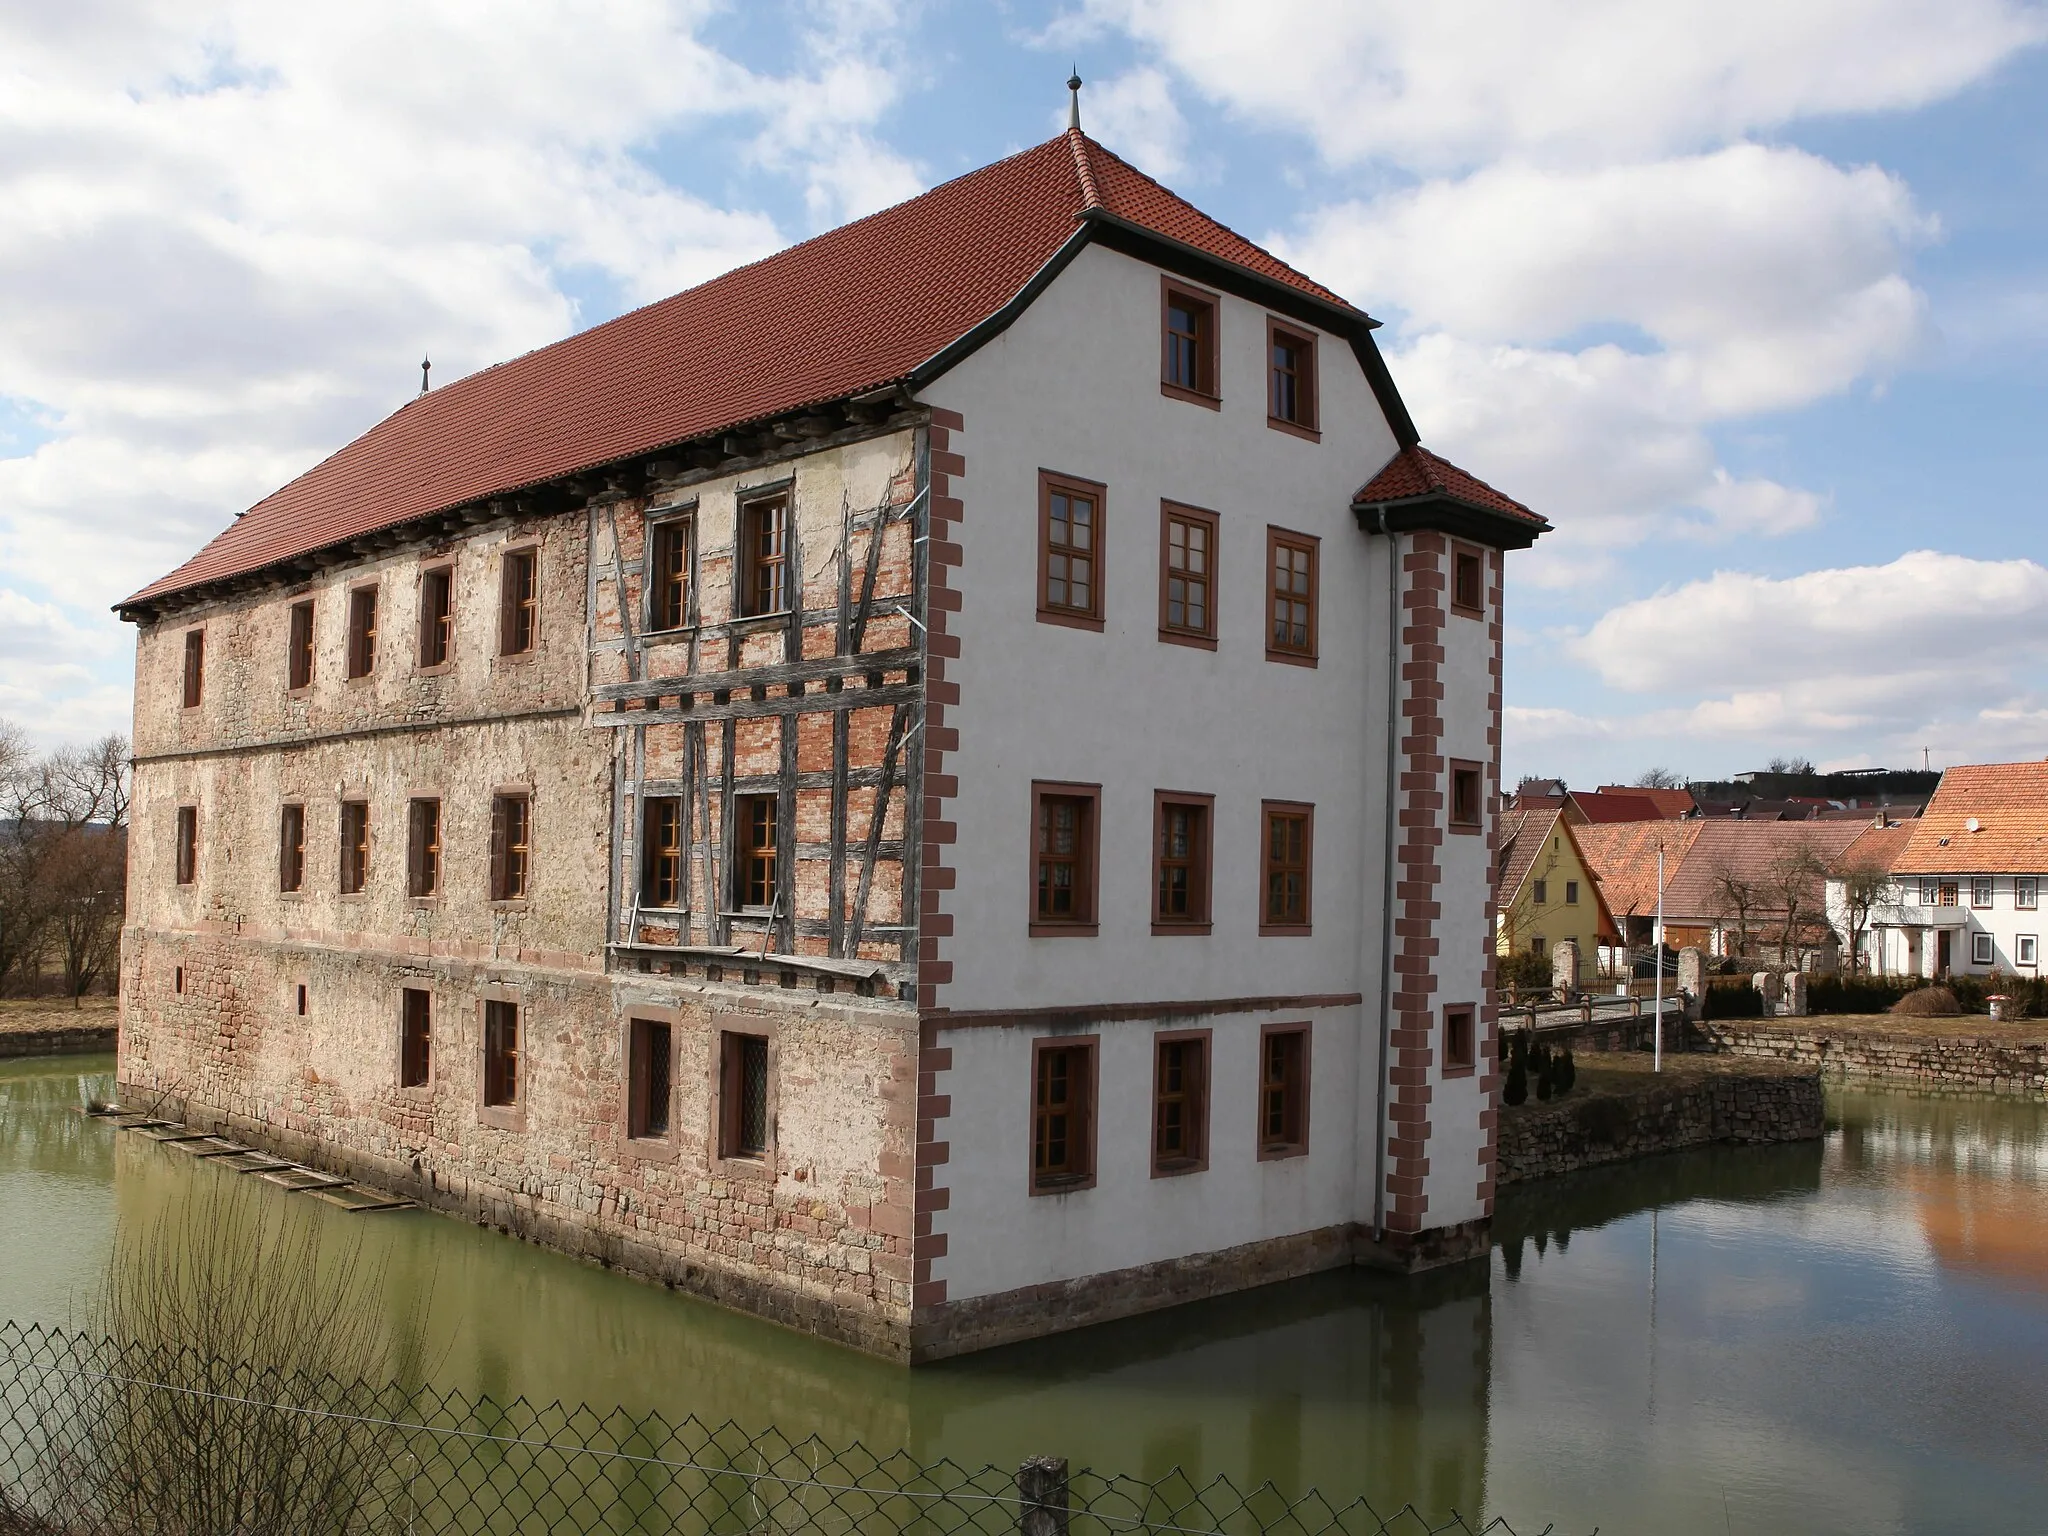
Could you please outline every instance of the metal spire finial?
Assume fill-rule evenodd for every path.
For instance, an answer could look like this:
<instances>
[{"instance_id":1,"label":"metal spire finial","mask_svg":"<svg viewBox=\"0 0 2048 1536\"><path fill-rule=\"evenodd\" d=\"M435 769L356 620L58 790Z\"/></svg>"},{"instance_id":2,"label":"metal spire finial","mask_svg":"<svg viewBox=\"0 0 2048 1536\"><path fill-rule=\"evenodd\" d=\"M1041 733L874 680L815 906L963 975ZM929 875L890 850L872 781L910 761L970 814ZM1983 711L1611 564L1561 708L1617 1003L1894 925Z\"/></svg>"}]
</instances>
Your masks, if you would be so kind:
<instances>
[{"instance_id":1,"label":"metal spire finial","mask_svg":"<svg viewBox=\"0 0 2048 1536\"><path fill-rule=\"evenodd\" d=\"M1070 104L1069 129L1077 131L1081 128L1079 101L1079 92L1083 83L1076 66L1070 66L1071 71L1067 86L1071 93Z\"/></svg>"},{"instance_id":2,"label":"metal spire finial","mask_svg":"<svg viewBox=\"0 0 2048 1536\"><path fill-rule=\"evenodd\" d=\"M420 389L420 394L423 395L429 391L429 377L431 366L430 359L424 357L421 365L422 377Z\"/></svg>"}]
</instances>

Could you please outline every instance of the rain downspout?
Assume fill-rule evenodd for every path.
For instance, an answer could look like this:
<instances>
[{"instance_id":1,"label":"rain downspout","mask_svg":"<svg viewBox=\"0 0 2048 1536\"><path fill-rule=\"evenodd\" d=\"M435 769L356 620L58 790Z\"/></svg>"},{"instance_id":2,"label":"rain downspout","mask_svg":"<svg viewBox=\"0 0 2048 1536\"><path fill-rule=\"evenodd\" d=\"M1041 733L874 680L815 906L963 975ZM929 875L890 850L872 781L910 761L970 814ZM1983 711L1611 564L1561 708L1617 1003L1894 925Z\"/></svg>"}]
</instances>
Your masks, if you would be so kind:
<instances>
[{"instance_id":1,"label":"rain downspout","mask_svg":"<svg viewBox=\"0 0 2048 1536\"><path fill-rule=\"evenodd\" d=\"M1385 506L1374 508L1375 531L1386 538L1388 553L1388 623L1383 904L1383 927L1380 964L1379 1053L1376 1090L1373 1219L1375 1243L1384 1241L1388 1081L1391 1019L1392 952L1394 939L1399 696L1400 664L1400 535L1389 529Z\"/></svg>"}]
</instances>

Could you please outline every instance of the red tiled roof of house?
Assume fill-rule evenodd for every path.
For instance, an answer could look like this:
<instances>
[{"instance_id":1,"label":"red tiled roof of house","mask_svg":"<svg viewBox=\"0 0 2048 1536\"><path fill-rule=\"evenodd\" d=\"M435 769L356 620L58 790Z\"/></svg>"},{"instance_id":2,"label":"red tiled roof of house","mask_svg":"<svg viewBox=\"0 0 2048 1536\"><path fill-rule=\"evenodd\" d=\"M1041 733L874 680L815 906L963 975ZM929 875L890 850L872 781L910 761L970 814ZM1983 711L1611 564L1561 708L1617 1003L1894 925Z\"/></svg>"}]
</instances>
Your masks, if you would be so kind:
<instances>
[{"instance_id":1,"label":"red tiled roof of house","mask_svg":"<svg viewBox=\"0 0 2048 1536\"><path fill-rule=\"evenodd\" d=\"M1495 886L1496 907L1504 909L1512 903L1534 861L1562 814L1557 808L1504 811L1499 824L1499 855L1497 860Z\"/></svg>"},{"instance_id":2,"label":"red tiled roof of house","mask_svg":"<svg viewBox=\"0 0 2048 1536\"><path fill-rule=\"evenodd\" d=\"M1782 912L1785 904L1771 889L1782 884L1788 855L1796 850L1810 851L1814 860L1806 861L1803 904L1815 915L1819 914L1824 874L1866 830L1853 823L1809 821L1752 821L1728 819L1706 822L1681 864L1670 872L1665 895L1666 918L1685 917L1708 919L1730 915L1724 880L1731 878L1747 882L1758 895L1751 915Z\"/></svg>"},{"instance_id":3,"label":"red tiled roof of house","mask_svg":"<svg viewBox=\"0 0 2048 1536\"><path fill-rule=\"evenodd\" d=\"M1690 791L1683 788L1660 788L1639 786L1603 785L1595 792L1602 795L1622 795L1648 799L1655 805L1662 816L1673 819L1689 814L1698 807Z\"/></svg>"},{"instance_id":4,"label":"red tiled roof of house","mask_svg":"<svg viewBox=\"0 0 2048 1536\"><path fill-rule=\"evenodd\" d=\"M1435 494L1548 528L1545 518L1425 448L1416 445L1403 448L1355 494L1352 501L1369 505L1402 501Z\"/></svg>"},{"instance_id":5,"label":"red tiled roof of house","mask_svg":"<svg viewBox=\"0 0 2048 1536\"><path fill-rule=\"evenodd\" d=\"M1946 770L1893 869L1899 874L2048 874L2048 761L1959 766ZM1973 818L1978 824L1976 832L1968 829Z\"/></svg>"},{"instance_id":6,"label":"red tiled roof of house","mask_svg":"<svg viewBox=\"0 0 2048 1536\"><path fill-rule=\"evenodd\" d=\"M1344 300L1181 199L1074 129L1045 143L659 302L421 395L248 511L182 566L127 599L123 607L266 566L423 516L900 381L1007 305L1076 232L1081 215L1095 208L1365 318Z\"/></svg>"},{"instance_id":7,"label":"red tiled roof of house","mask_svg":"<svg viewBox=\"0 0 2048 1536\"><path fill-rule=\"evenodd\" d=\"M1665 874L1667 887L1706 823L1697 820L1675 821L1655 819L1576 828L1576 839L1611 911L1618 916L1652 914L1657 906L1657 851L1660 841L1665 848Z\"/></svg>"},{"instance_id":8,"label":"red tiled roof of house","mask_svg":"<svg viewBox=\"0 0 2048 1536\"><path fill-rule=\"evenodd\" d=\"M1836 862L1836 869L1867 868L1888 873L1894 869L1897 860L1904 851L1916 827L1916 821L1906 820L1895 825L1869 826L1851 843Z\"/></svg>"},{"instance_id":9,"label":"red tiled roof of house","mask_svg":"<svg viewBox=\"0 0 2048 1536\"><path fill-rule=\"evenodd\" d=\"M1631 791L1617 793L1601 792L1580 792L1572 794L1571 801L1584 815L1587 822L1596 824L1667 820L1655 801L1646 795Z\"/></svg>"}]
</instances>

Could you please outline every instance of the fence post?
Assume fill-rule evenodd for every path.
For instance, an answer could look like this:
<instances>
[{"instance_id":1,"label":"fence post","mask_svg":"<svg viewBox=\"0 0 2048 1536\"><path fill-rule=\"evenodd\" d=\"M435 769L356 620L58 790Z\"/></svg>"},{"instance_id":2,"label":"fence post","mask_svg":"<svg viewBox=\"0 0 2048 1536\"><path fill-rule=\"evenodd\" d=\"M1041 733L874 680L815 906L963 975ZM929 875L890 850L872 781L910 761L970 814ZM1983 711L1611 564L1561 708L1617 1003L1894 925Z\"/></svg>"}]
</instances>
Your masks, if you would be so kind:
<instances>
[{"instance_id":1,"label":"fence post","mask_svg":"<svg viewBox=\"0 0 2048 1536\"><path fill-rule=\"evenodd\" d=\"M1068 1536L1069 1520L1068 1462L1063 1458L1040 1457L1027 1460L1019 1466L1017 1484L1020 1502L1019 1529L1021 1536Z\"/></svg>"}]
</instances>

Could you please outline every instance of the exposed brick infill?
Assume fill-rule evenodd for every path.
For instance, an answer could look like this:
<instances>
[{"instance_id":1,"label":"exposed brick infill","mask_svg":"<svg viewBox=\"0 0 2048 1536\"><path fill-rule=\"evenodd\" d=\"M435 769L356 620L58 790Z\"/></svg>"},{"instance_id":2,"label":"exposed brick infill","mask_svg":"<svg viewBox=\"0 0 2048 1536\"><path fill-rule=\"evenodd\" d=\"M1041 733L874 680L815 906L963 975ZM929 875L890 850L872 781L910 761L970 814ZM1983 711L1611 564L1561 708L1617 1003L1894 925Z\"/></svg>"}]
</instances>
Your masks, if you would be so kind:
<instances>
[{"instance_id":1,"label":"exposed brick infill","mask_svg":"<svg viewBox=\"0 0 2048 1536\"><path fill-rule=\"evenodd\" d=\"M1428 1209L1430 1116L1438 939L1446 767L1442 739L1446 540L1440 533L1415 534L1403 559L1401 652L1400 777L1394 791L1403 835L1397 849L1393 1027L1390 1033L1388 1155L1386 1227L1395 1235L1421 1232Z\"/></svg>"},{"instance_id":2,"label":"exposed brick infill","mask_svg":"<svg viewBox=\"0 0 2048 1536\"><path fill-rule=\"evenodd\" d=\"M959 702L959 681L949 676L949 664L960 656L960 641L951 617L961 609L961 595L952 578L963 557L956 530L964 512L959 485L967 470L956 434L964 433L965 421L959 412L935 407L928 428L925 669L921 862L918 874L918 955L916 999L921 1015L938 1011L941 989L952 980L952 963L943 957L944 942L952 937L953 917L945 908L956 878L950 855L958 832L947 811L957 792L957 779L946 771L947 754L957 749L957 727L947 724L948 707ZM942 1133L950 1114L950 1096L940 1091L940 1075L951 1069L952 1051L939 1045L929 1019L921 1027L917 1068L912 1280L913 1318L946 1302L946 1281L932 1278L933 1263L947 1254L947 1234L935 1230L935 1216L948 1208L950 1193L944 1177L951 1150Z\"/></svg>"}]
</instances>

